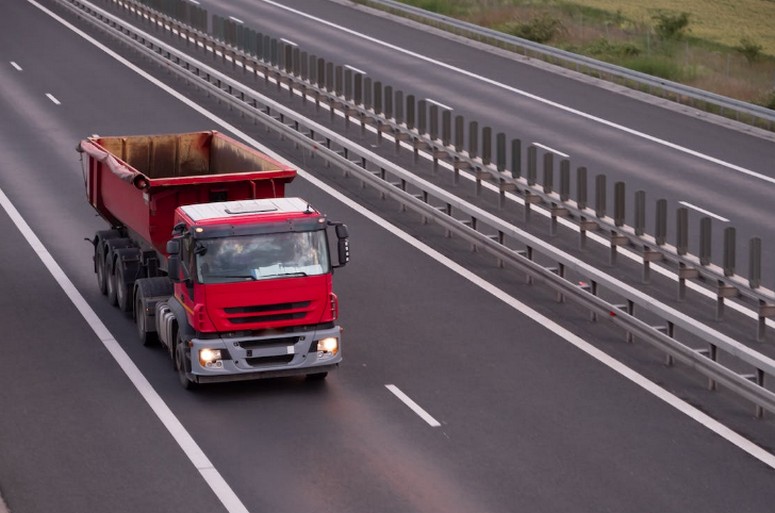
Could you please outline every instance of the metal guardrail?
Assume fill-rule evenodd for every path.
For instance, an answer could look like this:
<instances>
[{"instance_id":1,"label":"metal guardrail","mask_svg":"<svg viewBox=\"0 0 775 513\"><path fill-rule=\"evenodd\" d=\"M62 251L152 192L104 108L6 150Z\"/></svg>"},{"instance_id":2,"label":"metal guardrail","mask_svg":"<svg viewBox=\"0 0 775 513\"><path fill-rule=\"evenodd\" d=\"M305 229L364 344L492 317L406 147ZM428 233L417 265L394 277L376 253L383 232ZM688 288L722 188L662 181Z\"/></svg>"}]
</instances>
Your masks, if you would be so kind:
<instances>
[{"instance_id":1,"label":"metal guardrail","mask_svg":"<svg viewBox=\"0 0 775 513\"><path fill-rule=\"evenodd\" d=\"M667 207L665 199L656 201L656 234L645 234L645 191L635 192L635 226L627 226L624 220L625 202L623 181L615 184L613 216L608 215L605 175L596 175L594 202L587 202L587 170L583 167L576 168L577 190L575 201L570 199L570 161L564 158L559 164L559 188L554 185L554 162L552 153L543 154L543 182L538 181L539 167L536 145L526 147L527 165L523 175L521 158L523 150L520 139L507 140L504 133L493 134L489 127L479 127L476 121L466 123L462 116L452 117L451 111L377 82L362 74L308 54L295 45L284 43L223 17L213 15L213 37L129 0L106 0L118 4L145 19L154 16L157 21L188 40L192 40L246 69L250 67L287 85L290 91L297 90L315 97L315 101L340 108L347 119L351 117L376 127L379 134L388 133L395 139L397 150L402 141L409 142L416 153L427 152L435 162L442 159L454 167L456 183L460 169L472 170L477 178L477 192L483 179L498 184L502 206L508 190L524 196L526 221L533 205L549 210L553 228L560 216L578 222L581 246L585 243L587 230L603 231L609 238L611 261L615 261L618 245L628 245L638 249L642 256L644 281L648 281L651 261L670 262L678 271L678 298L685 298L687 280L699 280L715 284L717 318L723 318L726 299L741 296L755 303L757 340L765 340L767 318L775 316L775 291L761 285L761 239L753 238L749 245L749 276L745 278L735 273L735 229L725 229L724 263L720 266L710 262L710 217L703 218L700 223L701 255L688 254L689 229L687 208L677 210L677 243L673 245L666 243ZM507 146L511 151L510 172L507 163ZM463 133L468 135L467 145Z\"/></svg>"},{"instance_id":2,"label":"metal guardrail","mask_svg":"<svg viewBox=\"0 0 775 513\"><path fill-rule=\"evenodd\" d=\"M558 301L572 298L589 309L594 318L604 316L627 331L628 341L635 337L648 342L667 353L670 362L674 359L681 361L708 377L711 388L721 385L756 404L756 414L761 417L765 410L775 413L775 394L765 387L765 378L775 376L775 361L667 306L658 303L648 296L494 216L435 186L327 128L301 116L292 110L258 93L253 89L217 71L87 2L79 0L58 0L69 8L86 15L83 19L109 31L149 57L164 63L165 68L196 84L295 143L299 151L340 167L410 209L443 226L448 230L527 274L530 280L539 279L558 292ZM674 337L678 329L699 336L709 347L699 349L689 347ZM653 326L635 315L641 311L661 319L664 325ZM731 358L736 366L743 366L753 371L750 375L737 372L720 362ZM585 285L565 278L569 271L585 278ZM615 304L603 298L603 293L624 299L624 304ZM539 256L553 265L547 266L538 261Z\"/></svg>"},{"instance_id":3,"label":"metal guardrail","mask_svg":"<svg viewBox=\"0 0 775 513\"><path fill-rule=\"evenodd\" d=\"M775 131L775 111L765 107L734 99L604 62L595 59L552 47L452 18L393 0L356 0L360 3L405 16L453 33L501 47L590 75L611 80L629 87L635 84L639 90L653 94L658 91L661 97L700 108L771 131Z\"/></svg>"}]
</instances>

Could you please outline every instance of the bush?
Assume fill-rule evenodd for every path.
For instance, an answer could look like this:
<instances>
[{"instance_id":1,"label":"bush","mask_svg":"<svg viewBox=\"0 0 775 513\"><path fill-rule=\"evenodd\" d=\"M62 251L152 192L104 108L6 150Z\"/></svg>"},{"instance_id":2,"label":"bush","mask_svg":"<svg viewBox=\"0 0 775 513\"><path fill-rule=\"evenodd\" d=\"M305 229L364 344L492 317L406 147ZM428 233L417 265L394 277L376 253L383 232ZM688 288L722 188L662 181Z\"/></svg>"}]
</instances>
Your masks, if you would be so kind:
<instances>
[{"instance_id":1,"label":"bush","mask_svg":"<svg viewBox=\"0 0 775 513\"><path fill-rule=\"evenodd\" d=\"M746 37L743 37L740 41L740 45L735 49L744 56L749 64L752 64L760 59L763 48L762 44L758 44Z\"/></svg>"},{"instance_id":2,"label":"bush","mask_svg":"<svg viewBox=\"0 0 775 513\"><path fill-rule=\"evenodd\" d=\"M626 42L622 43L614 43L605 38L601 38L587 47L586 51L589 55L601 57L609 56L610 57L634 57L640 55L641 51L639 47L634 44Z\"/></svg>"},{"instance_id":3,"label":"bush","mask_svg":"<svg viewBox=\"0 0 775 513\"><path fill-rule=\"evenodd\" d=\"M560 31L565 30L560 20L551 16L544 14L525 23L517 23L519 24L510 23L505 26L503 31L515 36L530 40L542 44L551 41Z\"/></svg>"},{"instance_id":4,"label":"bush","mask_svg":"<svg viewBox=\"0 0 775 513\"><path fill-rule=\"evenodd\" d=\"M655 56L640 56L632 59L628 59L623 65L633 70L673 81L680 81L683 75L681 67L674 62L666 58Z\"/></svg>"},{"instance_id":5,"label":"bush","mask_svg":"<svg viewBox=\"0 0 775 513\"><path fill-rule=\"evenodd\" d=\"M651 18L656 21L655 30L657 34L661 39L666 40L680 39L688 29L689 21L689 13L684 12L680 13L672 13L664 11L660 11Z\"/></svg>"},{"instance_id":6,"label":"bush","mask_svg":"<svg viewBox=\"0 0 775 513\"><path fill-rule=\"evenodd\" d=\"M761 101L761 105L767 108L775 110L775 90L771 90L764 98L762 102Z\"/></svg>"}]
</instances>

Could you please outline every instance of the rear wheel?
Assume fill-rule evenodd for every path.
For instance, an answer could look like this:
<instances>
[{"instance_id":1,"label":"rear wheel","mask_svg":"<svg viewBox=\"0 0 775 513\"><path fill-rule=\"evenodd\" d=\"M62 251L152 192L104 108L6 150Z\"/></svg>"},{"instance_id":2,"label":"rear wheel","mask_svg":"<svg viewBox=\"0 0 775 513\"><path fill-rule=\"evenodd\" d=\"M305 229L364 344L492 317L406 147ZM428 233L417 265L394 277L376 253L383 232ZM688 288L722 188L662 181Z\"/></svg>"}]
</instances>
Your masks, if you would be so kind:
<instances>
[{"instance_id":1,"label":"rear wheel","mask_svg":"<svg viewBox=\"0 0 775 513\"><path fill-rule=\"evenodd\" d=\"M102 294L107 294L107 289L106 256L107 252L106 243L108 240L120 238L120 232L117 230L104 230L96 233L94 243L95 254L94 257L95 272L97 277L98 287Z\"/></svg>"},{"instance_id":2,"label":"rear wheel","mask_svg":"<svg viewBox=\"0 0 775 513\"><path fill-rule=\"evenodd\" d=\"M103 269L104 271L108 301L111 305L117 305L117 281L116 268L119 267L117 260L117 250L121 248L126 248L131 246L131 240L127 238L114 238L105 240L102 245L102 263L97 267Z\"/></svg>"},{"instance_id":3,"label":"rear wheel","mask_svg":"<svg viewBox=\"0 0 775 513\"><path fill-rule=\"evenodd\" d=\"M117 278L115 270L116 265L114 259L109 259L106 264L105 268L106 272L107 284L107 289L106 293L108 300L109 304L113 305L117 305Z\"/></svg>"},{"instance_id":4,"label":"rear wheel","mask_svg":"<svg viewBox=\"0 0 775 513\"><path fill-rule=\"evenodd\" d=\"M107 274L105 256L103 247L96 250L95 259L95 268L97 277L98 287L102 294L107 294Z\"/></svg>"},{"instance_id":5,"label":"rear wheel","mask_svg":"<svg viewBox=\"0 0 775 513\"><path fill-rule=\"evenodd\" d=\"M133 294L134 284L137 277L140 266L141 251L136 248L122 248L114 250L115 257L116 295L117 305L122 312L130 312L133 307Z\"/></svg>"}]
</instances>

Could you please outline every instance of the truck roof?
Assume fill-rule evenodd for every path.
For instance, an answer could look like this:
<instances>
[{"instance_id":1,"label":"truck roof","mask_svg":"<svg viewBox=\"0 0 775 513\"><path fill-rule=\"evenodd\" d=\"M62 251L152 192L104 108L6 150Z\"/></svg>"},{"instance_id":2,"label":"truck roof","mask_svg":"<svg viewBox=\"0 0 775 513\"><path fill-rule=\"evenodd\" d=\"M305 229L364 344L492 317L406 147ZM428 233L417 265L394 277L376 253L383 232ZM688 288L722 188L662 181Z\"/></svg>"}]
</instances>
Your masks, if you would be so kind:
<instances>
[{"instance_id":1,"label":"truck roof","mask_svg":"<svg viewBox=\"0 0 775 513\"><path fill-rule=\"evenodd\" d=\"M270 218L281 216L286 217L293 214L302 215L319 214L309 203L300 198L266 198L264 199L256 199L220 202L180 206L181 212L195 223L205 223L210 220L220 222L245 216L261 215Z\"/></svg>"}]
</instances>

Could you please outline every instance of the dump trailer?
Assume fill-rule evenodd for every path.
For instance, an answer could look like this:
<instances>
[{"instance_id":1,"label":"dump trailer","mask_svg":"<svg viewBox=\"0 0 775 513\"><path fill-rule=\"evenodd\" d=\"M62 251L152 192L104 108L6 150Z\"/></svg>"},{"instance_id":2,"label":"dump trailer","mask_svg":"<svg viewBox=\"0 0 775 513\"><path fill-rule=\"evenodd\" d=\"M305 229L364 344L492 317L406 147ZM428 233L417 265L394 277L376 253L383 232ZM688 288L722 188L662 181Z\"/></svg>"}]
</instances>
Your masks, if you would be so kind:
<instances>
[{"instance_id":1,"label":"dump trailer","mask_svg":"<svg viewBox=\"0 0 775 513\"><path fill-rule=\"evenodd\" d=\"M84 170L88 201L111 227L93 235L93 265L99 288L112 304L133 316L140 341L147 346L159 341L169 352L184 388L191 388L201 383L294 375L322 379L341 362L341 327L337 324L339 301L332 289L333 270L349 262L349 243L346 225L331 221L301 198L285 197L285 188L297 173L261 153L214 130L196 133L107 137L93 136L80 141L76 149L87 157ZM336 262L331 256L331 248L336 247Z\"/></svg>"}]
</instances>

